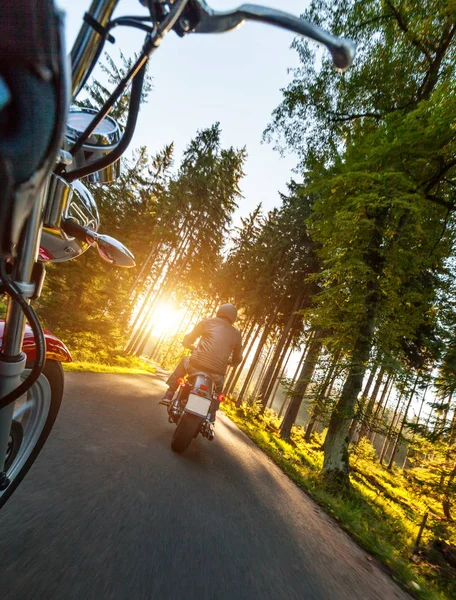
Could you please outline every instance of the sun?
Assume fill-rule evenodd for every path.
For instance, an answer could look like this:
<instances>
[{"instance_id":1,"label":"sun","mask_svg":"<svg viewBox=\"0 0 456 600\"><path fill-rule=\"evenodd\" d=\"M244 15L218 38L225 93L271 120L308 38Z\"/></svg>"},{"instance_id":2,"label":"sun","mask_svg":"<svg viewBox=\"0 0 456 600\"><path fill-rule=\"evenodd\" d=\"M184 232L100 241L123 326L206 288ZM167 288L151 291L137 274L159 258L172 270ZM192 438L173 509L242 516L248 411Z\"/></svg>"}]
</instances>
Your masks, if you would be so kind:
<instances>
[{"instance_id":1,"label":"sun","mask_svg":"<svg viewBox=\"0 0 456 600\"><path fill-rule=\"evenodd\" d=\"M157 306L153 314L152 320L153 328L151 332L151 337L159 337L165 334L171 334L177 331L183 315L183 311L170 302L160 302Z\"/></svg>"}]
</instances>

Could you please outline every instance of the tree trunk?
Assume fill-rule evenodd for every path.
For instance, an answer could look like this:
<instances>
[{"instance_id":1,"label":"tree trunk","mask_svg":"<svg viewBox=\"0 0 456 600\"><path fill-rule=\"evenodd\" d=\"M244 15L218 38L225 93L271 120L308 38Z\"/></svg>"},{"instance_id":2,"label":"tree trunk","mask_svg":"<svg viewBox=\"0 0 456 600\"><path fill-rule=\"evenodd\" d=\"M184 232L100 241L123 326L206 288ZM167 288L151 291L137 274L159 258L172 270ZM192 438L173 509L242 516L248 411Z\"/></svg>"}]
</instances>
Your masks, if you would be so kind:
<instances>
[{"instance_id":1,"label":"tree trunk","mask_svg":"<svg viewBox=\"0 0 456 600\"><path fill-rule=\"evenodd\" d=\"M340 355L340 351L336 353L331 362L321 388L318 393L309 423L307 425L304 438L307 443L310 443L312 433L316 422L321 412L320 404L324 402L328 390L332 380L333 375L338 363Z\"/></svg>"},{"instance_id":2,"label":"tree trunk","mask_svg":"<svg viewBox=\"0 0 456 600\"><path fill-rule=\"evenodd\" d=\"M242 369L242 366L247 357L250 350L250 346L246 349L250 342L256 323L254 319L251 319L249 328L246 334L244 327L243 348L243 360L241 364L236 367L231 369L231 372L225 383L225 392L226 394L230 393L231 389L231 383L240 369Z\"/></svg>"},{"instance_id":3,"label":"tree trunk","mask_svg":"<svg viewBox=\"0 0 456 600\"><path fill-rule=\"evenodd\" d=\"M415 433L413 433L411 441L408 446L401 470L405 470L407 461L409 456L410 446L411 442L413 441L415 437ZM421 415L422 410L425 400L426 394L428 387L429 386L427 386L424 392L422 400L420 406L417 418L417 424L419 424L419 422Z\"/></svg>"},{"instance_id":4,"label":"tree trunk","mask_svg":"<svg viewBox=\"0 0 456 600\"><path fill-rule=\"evenodd\" d=\"M306 355L309 344L313 337L314 333L315 332L311 332L305 345L303 350L295 372L291 382L290 389L295 385L298 375L300 371ZM278 414L278 418L281 417L287 403L289 399L289 395L285 393L285 396Z\"/></svg>"},{"instance_id":5,"label":"tree trunk","mask_svg":"<svg viewBox=\"0 0 456 600\"><path fill-rule=\"evenodd\" d=\"M324 445L324 455L323 470L324 476L346 485L349 483L349 461L348 452L350 424L353 418L356 401L361 388L365 367L370 351L370 336L363 335L358 338L353 355L352 365L347 376L340 398L331 416Z\"/></svg>"},{"instance_id":6,"label":"tree trunk","mask_svg":"<svg viewBox=\"0 0 456 600\"><path fill-rule=\"evenodd\" d=\"M270 321L264 329L251 365L244 381L240 392L236 402L237 406L240 406L246 393L260 357L264 346L268 337L270 333Z\"/></svg>"},{"instance_id":7,"label":"tree trunk","mask_svg":"<svg viewBox=\"0 0 456 600\"><path fill-rule=\"evenodd\" d=\"M447 520L452 521L451 508L451 490L453 482L456 477L456 462L453 468L449 475L449 477L444 495L442 501L442 507L444 515Z\"/></svg>"},{"instance_id":8,"label":"tree trunk","mask_svg":"<svg viewBox=\"0 0 456 600\"><path fill-rule=\"evenodd\" d=\"M131 336L126 348L126 352L134 354L138 346L138 340L147 328L147 324L150 319L151 313L158 297L161 293L161 288L170 269L170 261L174 249L175 254L172 260L171 267L173 267L181 250L187 242L190 229L188 229L178 246L177 249L169 248L164 258L163 258L161 267L154 277L146 296L131 326ZM151 306L148 306L151 297L155 292L155 298ZM155 289L157 284L159 284L159 288Z\"/></svg>"},{"instance_id":9,"label":"tree trunk","mask_svg":"<svg viewBox=\"0 0 456 600\"><path fill-rule=\"evenodd\" d=\"M274 323L282 301L285 296L282 296L281 300L276 306L273 312L267 320L264 329L262 336L259 342L258 347L253 360L250 368L248 372L240 393L236 403L238 407L241 405L242 401L250 382L250 380L254 372L258 360L264 345L271 332Z\"/></svg>"},{"instance_id":10,"label":"tree trunk","mask_svg":"<svg viewBox=\"0 0 456 600\"><path fill-rule=\"evenodd\" d=\"M270 398L268 405L268 408L272 408L273 403L275 398L277 394L278 388L282 379L283 379L289 360L293 352L293 348L289 348L289 351L279 376L276 379L276 381L273 392L271 393Z\"/></svg>"},{"instance_id":11,"label":"tree trunk","mask_svg":"<svg viewBox=\"0 0 456 600\"><path fill-rule=\"evenodd\" d=\"M270 363L271 357L275 349L274 343L273 345L272 342L270 347L266 354L264 361L259 374L254 388L253 395L256 398L261 385Z\"/></svg>"},{"instance_id":12,"label":"tree trunk","mask_svg":"<svg viewBox=\"0 0 456 600\"><path fill-rule=\"evenodd\" d=\"M364 412L361 428L359 435L358 441L364 437L366 437L368 432L371 428L371 418L380 387L382 382L385 371L385 368L382 366L378 375L376 381L372 394L366 407L365 414Z\"/></svg>"},{"instance_id":13,"label":"tree trunk","mask_svg":"<svg viewBox=\"0 0 456 600\"><path fill-rule=\"evenodd\" d=\"M355 415L351 423L349 431L349 444L351 443L354 437L355 433L363 414L365 405L368 398L373 381L378 368L378 364L379 363L375 362L369 374L369 376L363 392L360 399L357 404Z\"/></svg>"},{"instance_id":14,"label":"tree trunk","mask_svg":"<svg viewBox=\"0 0 456 600\"><path fill-rule=\"evenodd\" d=\"M261 324L256 325L256 330L252 328L250 342L248 348L244 353L242 362L234 372L233 372L226 389L226 394L232 394L236 386L240 376L244 368L256 340L261 329Z\"/></svg>"},{"instance_id":15,"label":"tree trunk","mask_svg":"<svg viewBox=\"0 0 456 600\"><path fill-rule=\"evenodd\" d=\"M382 419L394 384L395 378L391 373L387 379L384 386L381 397L374 414L373 419L373 423L377 425L379 418ZM373 445L377 435L377 428L372 428L370 438Z\"/></svg>"},{"instance_id":16,"label":"tree trunk","mask_svg":"<svg viewBox=\"0 0 456 600\"><path fill-rule=\"evenodd\" d=\"M322 346L324 333L320 327L316 332L315 336L311 342L296 386L291 395L290 403L280 428L280 437L283 439L290 439L291 431L297 417L308 386L313 375Z\"/></svg>"},{"instance_id":17,"label":"tree trunk","mask_svg":"<svg viewBox=\"0 0 456 600\"><path fill-rule=\"evenodd\" d=\"M301 294L296 297L293 307L286 324L283 330L272 359L262 383L259 395L264 408L265 408L268 400L267 393L278 362L283 353L282 351L288 339L289 333L292 328L296 318L296 312L300 307L304 296Z\"/></svg>"},{"instance_id":18,"label":"tree trunk","mask_svg":"<svg viewBox=\"0 0 456 600\"><path fill-rule=\"evenodd\" d=\"M405 411L393 448L387 468L389 471L392 467L394 460L400 441L403 430L407 419L408 413L409 408L413 399L418 382L419 380L420 374L419 372L415 379L414 385L407 404Z\"/></svg>"},{"instance_id":19,"label":"tree trunk","mask_svg":"<svg viewBox=\"0 0 456 600\"><path fill-rule=\"evenodd\" d=\"M269 399L272 394L274 387L276 390L280 381L280 373L282 369L282 365L288 352L290 346L292 342L295 333L292 329L289 333L287 341L281 353L280 357L278 361L272 377L265 395L262 399L262 402L268 403Z\"/></svg>"},{"instance_id":20,"label":"tree trunk","mask_svg":"<svg viewBox=\"0 0 456 600\"><path fill-rule=\"evenodd\" d=\"M390 424L387 431L385 435L385 439L383 444L379 459L381 464L383 464L383 460L387 453L389 449L390 441L390 437L393 430L396 425L396 417L398 413L402 399L404 394L403 395L403 391L399 396Z\"/></svg>"},{"instance_id":21,"label":"tree trunk","mask_svg":"<svg viewBox=\"0 0 456 600\"><path fill-rule=\"evenodd\" d=\"M376 216L374 220L372 237L366 249L364 257L366 266L373 270L366 284L364 307L364 314L360 324L351 359L351 365L338 402L331 416L325 441L324 448L323 474L326 480L344 486L349 486L349 458L348 451L350 423L354 415L354 411L363 380L371 349L379 300L379 290L380 280L383 268L383 260L381 254L381 245L383 237L383 228L386 217L386 212L383 208Z\"/></svg>"}]
</instances>

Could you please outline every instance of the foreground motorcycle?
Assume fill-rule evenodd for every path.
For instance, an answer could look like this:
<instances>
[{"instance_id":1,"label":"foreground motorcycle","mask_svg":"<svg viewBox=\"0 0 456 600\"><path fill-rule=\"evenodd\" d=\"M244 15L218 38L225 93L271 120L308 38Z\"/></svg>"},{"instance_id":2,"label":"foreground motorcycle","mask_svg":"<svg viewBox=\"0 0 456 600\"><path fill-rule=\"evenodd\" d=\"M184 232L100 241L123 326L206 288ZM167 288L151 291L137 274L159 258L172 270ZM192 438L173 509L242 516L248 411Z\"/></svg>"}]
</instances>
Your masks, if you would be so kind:
<instances>
[{"instance_id":1,"label":"foreground motorcycle","mask_svg":"<svg viewBox=\"0 0 456 600\"><path fill-rule=\"evenodd\" d=\"M183 453L188 447L193 439L201 434L212 442L215 436L213 427L216 412L225 396L216 392L216 383L209 374L201 371L193 373L185 379L179 379L179 386L171 403L168 408L169 422L177 424L170 447L177 453Z\"/></svg>"},{"instance_id":2,"label":"foreground motorcycle","mask_svg":"<svg viewBox=\"0 0 456 600\"><path fill-rule=\"evenodd\" d=\"M335 66L342 71L349 67L355 54L352 42L336 38L308 22L279 11L249 4L230 12L215 12L202 0L141 0L147 14L111 19L119 0L93 0L71 52L71 74L64 50L62 16L55 8L52 0L16 0L2 5L2 35L0 41L0 290L9 297L0 356L0 466L0 507L10 497L37 456L51 429L60 405L57 395L50 392L50 382L58 378L64 388L58 361L53 358L46 362L46 338L30 302L39 297L45 274L44 263L66 261L77 257L94 244L103 259L118 266L134 267L134 257L120 242L98 232L100 223L96 204L90 191L80 180L85 178L94 183L105 184L115 180L119 173L119 160L131 141L136 125L147 61L167 33L173 29L180 37L193 33L219 33L234 29L247 20L256 20L281 27L324 44L330 52ZM106 41L113 42L112 29L122 26L134 27L146 33L144 45L131 69L99 111L73 104L97 63ZM130 84L131 88L127 121L124 132L108 113ZM30 324L36 350L33 362L29 366L23 347L25 321ZM22 414L22 433L12 437ZM34 393L33 412L28 401L23 400ZM187 401L186 415L205 418L191 412Z\"/></svg>"}]
</instances>

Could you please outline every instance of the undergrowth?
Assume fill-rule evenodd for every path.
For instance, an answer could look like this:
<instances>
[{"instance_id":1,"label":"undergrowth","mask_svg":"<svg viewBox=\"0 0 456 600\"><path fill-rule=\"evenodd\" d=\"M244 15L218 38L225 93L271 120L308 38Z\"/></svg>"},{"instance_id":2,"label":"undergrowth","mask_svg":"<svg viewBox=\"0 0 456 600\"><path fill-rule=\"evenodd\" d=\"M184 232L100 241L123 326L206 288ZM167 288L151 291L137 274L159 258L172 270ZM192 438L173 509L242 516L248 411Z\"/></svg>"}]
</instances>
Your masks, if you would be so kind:
<instances>
[{"instance_id":1,"label":"undergrowth","mask_svg":"<svg viewBox=\"0 0 456 600\"><path fill-rule=\"evenodd\" d=\"M417 597L429 600L447 600L456 598L456 574L454 570L443 565L431 564L423 554L417 557L412 555L414 544L423 515L428 510L431 515L429 526L424 531L421 546L428 548L439 530L442 536L441 508L436 499L419 497L415 492L407 475L397 468L388 470L379 463L375 450L368 440L363 440L351 450L351 489L343 494L328 488L321 479L320 472L323 462L323 444L325 432L313 435L310 443L304 442L304 430L298 426L293 429L290 443L281 439L278 432L279 424L276 413L269 410L262 416L257 404L237 406L228 398L223 407L224 412L292 479L330 513L357 542L381 561L400 584ZM443 529L448 542L456 544L456 530L453 524L446 524Z\"/></svg>"},{"instance_id":2,"label":"undergrowth","mask_svg":"<svg viewBox=\"0 0 456 600\"><path fill-rule=\"evenodd\" d=\"M89 372L110 373L119 373L142 374L147 373L152 374L157 371L152 365L138 357L119 354L114 354L111 356L104 356L100 357L97 353L81 352L77 352L73 354L74 362L67 363L63 363L63 366L66 371Z\"/></svg>"}]
</instances>

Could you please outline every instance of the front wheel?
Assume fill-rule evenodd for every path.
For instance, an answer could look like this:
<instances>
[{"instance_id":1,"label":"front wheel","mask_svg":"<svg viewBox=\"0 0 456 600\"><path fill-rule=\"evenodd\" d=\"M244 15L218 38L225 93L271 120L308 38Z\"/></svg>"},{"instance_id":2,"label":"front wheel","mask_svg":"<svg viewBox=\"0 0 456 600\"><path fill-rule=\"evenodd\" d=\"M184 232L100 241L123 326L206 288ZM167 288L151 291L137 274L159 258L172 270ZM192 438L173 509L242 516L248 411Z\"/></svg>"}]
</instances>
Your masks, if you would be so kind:
<instances>
[{"instance_id":1,"label":"front wheel","mask_svg":"<svg viewBox=\"0 0 456 600\"><path fill-rule=\"evenodd\" d=\"M193 439L198 433L202 419L194 414L184 413L176 428L172 439L171 446L172 450L178 453L184 452L188 447Z\"/></svg>"},{"instance_id":2,"label":"front wheel","mask_svg":"<svg viewBox=\"0 0 456 600\"><path fill-rule=\"evenodd\" d=\"M62 367L60 363L52 360L47 360L43 372L37 381L28 391L15 402L14 413L10 433L10 439L4 468L10 481L9 485L2 493L0 490L0 509L16 489L38 456L53 426L61 404L64 386L64 376ZM27 369L23 374L24 379L29 373Z\"/></svg>"}]
</instances>

